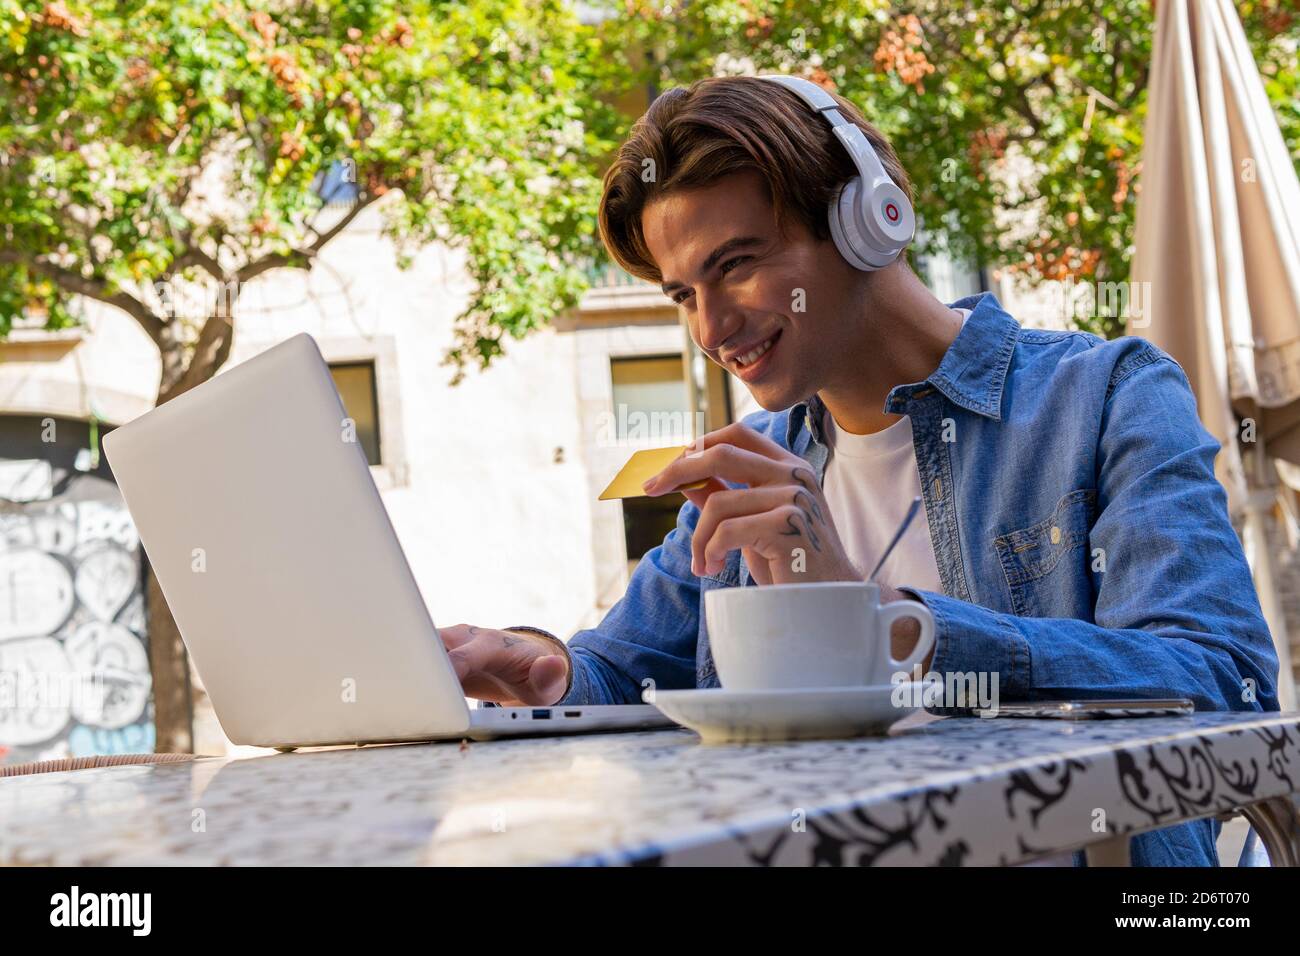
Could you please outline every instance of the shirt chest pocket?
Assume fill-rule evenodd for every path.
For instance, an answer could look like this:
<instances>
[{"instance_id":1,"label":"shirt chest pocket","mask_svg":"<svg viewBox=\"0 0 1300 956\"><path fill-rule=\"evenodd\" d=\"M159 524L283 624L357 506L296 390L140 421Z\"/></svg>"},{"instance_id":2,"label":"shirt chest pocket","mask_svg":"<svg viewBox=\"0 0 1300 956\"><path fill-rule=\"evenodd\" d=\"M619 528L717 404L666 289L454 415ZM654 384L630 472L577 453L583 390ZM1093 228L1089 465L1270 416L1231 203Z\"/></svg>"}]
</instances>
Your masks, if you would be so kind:
<instances>
[{"instance_id":1,"label":"shirt chest pocket","mask_svg":"<svg viewBox=\"0 0 1300 956\"><path fill-rule=\"evenodd\" d=\"M998 536L993 541L1009 590L1014 613L1021 616L1091 618L1092 588L1088 571L1087 546L1095 508L1095 491L1087 488L1068 493L1057 502L1052 514L1033 525Z\"/></svg>"}]
</instances>

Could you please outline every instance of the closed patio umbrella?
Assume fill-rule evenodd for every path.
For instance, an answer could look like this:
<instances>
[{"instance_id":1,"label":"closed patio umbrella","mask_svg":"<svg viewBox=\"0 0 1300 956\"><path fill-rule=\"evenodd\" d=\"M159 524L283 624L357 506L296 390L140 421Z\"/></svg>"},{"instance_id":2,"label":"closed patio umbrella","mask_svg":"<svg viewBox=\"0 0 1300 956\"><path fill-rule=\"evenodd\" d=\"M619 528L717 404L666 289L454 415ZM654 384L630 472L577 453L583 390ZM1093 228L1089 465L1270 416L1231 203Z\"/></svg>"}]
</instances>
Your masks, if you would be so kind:
<instances>
[{"instance_id":1,"label":"closed patio umbrella","mask_svg":"<svg viewBox=\"0 0 1300 956\"><path fill-rule=\"evenodd\" d=\"M1129 321L1129 332L1147 337L1181 363L1194 388L1202 421L1223 446L1215 466L1235 516L1243 522L1243 541L1279 656L1282 709L1296 709L1288 637L1276 588L1275 569L1264 531L1279 490L1273 457L1300 464L1300 185L1237 15L1229 0L1159 0L1148 95L1132 277L1149 308Z\"/></svg>"}]
</instances>

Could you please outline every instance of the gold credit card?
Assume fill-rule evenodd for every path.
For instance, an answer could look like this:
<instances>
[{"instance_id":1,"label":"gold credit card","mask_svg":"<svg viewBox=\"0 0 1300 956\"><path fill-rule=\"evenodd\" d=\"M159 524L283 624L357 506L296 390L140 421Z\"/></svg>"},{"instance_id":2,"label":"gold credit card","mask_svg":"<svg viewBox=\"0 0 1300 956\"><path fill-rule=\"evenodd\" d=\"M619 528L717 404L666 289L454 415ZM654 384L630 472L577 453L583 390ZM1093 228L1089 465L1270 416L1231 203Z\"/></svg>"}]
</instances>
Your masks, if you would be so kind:
<instances>
[{"instance_id":1,"label":"gold credit card","mask_svg":"<svg viewBox=\"0 0 1300 956\"><path fill-rule=\"evenodd\" d=\"M660 472L681 455L689 445L636 451L597 500L623 499L635 497L646 496L643 486L644 482ZM676 489L704 487L708 483L706 479Z\"/></svg>"}]
</instances>

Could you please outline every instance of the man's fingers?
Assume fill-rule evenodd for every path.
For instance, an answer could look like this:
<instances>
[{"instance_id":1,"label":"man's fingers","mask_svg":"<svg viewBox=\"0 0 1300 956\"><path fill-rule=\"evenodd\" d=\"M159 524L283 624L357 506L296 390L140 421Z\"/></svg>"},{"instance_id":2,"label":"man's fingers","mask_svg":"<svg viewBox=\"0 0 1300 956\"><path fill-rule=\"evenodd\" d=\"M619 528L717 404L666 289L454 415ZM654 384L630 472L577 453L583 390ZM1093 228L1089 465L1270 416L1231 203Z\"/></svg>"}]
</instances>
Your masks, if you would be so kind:
<instances>
[{"instance_id":1,"label":"man's fingers","mask_svg":"<svg viewBox=\"0 0 1300 956\"><path fill-rule=\"evenodd\" d=\"M692 536L692 571L699 576L710 572L706 555L715 553L709 546L717 529L722 522L741 516L763 514L791 504L798 506L815 522L820 522L824 513L822 506L812 495L799 486L785 485L775 485L756 488L728 490L710 496L703 508Z\"/></svg>"},{"instance_id":2,"label":"man's fingers","mask_svg":"<svg viewBox=\"0 0 1300 956\"><path fill-rule=\"evenodd\" d=\"M736 422L701 436L686 447L685 451L669 468L685 459L698 459L711 449L721 446L730 446L775 462L798 463L801 459L772 440L741 423ZM690 480L676 480L671 483L661 482L656 486L655 494L667 492L683 484L689 484L701 478ZM728 479L740 482L745 479ZM659 476L667 474L667 468Z\"/></svg>"},{"instance_id":3,"label":"man's fingers","mask_svg":"<svg viewBox=\"0 0 1300 956\"><path fill-rule=\"evenodd\" d=\"M567 665L563 656L552 653L536 642L511 633L482 628L470 628L474 633L447 652L448 656L465 693L471 697L500 702L518 700L526 704L551 703L560 697L567 682ZM465 635L450 627L450 639L455 642Z\"/></svg>"},{"instance_id":4,"label":"man's fingers","mask_svg":"<svg viewBox=\"0 0 1300 956\"><path fill-rule=\"evenodd\" d=\"M703 435L689 446L686 453L687 457L719 444L729 444L775 460L784 461L790 459L793 454L779 444L740 422L734 422L721 428Z\"/></svg>"},{"instance_id":5,"label":"man's fingers","mask_svg":"<svg viewBox=\"0 0 1300 956\"><path fill-rule=\"evenodd\" d=\"M533 663L529 675L528 687L533 692L530 698L520 698L524 704L548 705L560 699L563 694L568 679L567 664L562 656L553 654L537 658Z\"/></svg>"},{"instance_id":6,"label":"man's fingers","mask_svg":"<svg viewBox=\"0 0 1300 956\"><path fill-rule=\"evenodd\" d=\"M486 656L482 648L476 647L472 641L449 650L448 658L452 664L458 678L468 691L467 681L483 673Z\"/></svg>"},{"instance_id":7,"label":"man's fingers","mask_svg":"<svg viewBox=\"0 0 1300 956\"><path fill-rule=\"evenodd\" d=\"M801 467L811 476L811 469L800 459L796 461L778 461L753 451L729 444L718 444L697 455L690 454L677 458L645 485L646 493L653 495L668 493L685 485L712 478L753 486L787 480L794 469Z\"/></svg>"},{"instance_id":8,"label":"man's fingers","mask_svg":"<svg viewBox=\"0 0 1300 956\"><path fill-rule=\"evenodd\" d=\"M809 527L806 514L796 506L786 505L762 514L750 514L726 519L718 525L706 549L703 560L705 569L724 564L727 552L736 548L748 548L769 562L786 556L785 550L812 545L815 550L821 551L821 537ZM790 542L788 549L784 542Z\"/></svg>"},{"instance_id":9,"label":"man's fingers","mask_svg":"<svg viewBox=\"0 0 1300 956\"><path fill-rule=\"evenodd\" d=\"M461 624L437 628L440 637L449 651L457 648L469 642L480 629L473 626Z\"/></svg>"},{"instance_id":10,"label":"man's fingers","mask_svg":"<svg viewBox=\"0 0 1300 956\"><path fill-rule=\"evenodd\" d=\"M727 485L715 478L711 478L704 487L692 489L683 489L681 493L693 504L702 509L710 496L716 493L729 490Z\"/></svg>"}]
</instances>

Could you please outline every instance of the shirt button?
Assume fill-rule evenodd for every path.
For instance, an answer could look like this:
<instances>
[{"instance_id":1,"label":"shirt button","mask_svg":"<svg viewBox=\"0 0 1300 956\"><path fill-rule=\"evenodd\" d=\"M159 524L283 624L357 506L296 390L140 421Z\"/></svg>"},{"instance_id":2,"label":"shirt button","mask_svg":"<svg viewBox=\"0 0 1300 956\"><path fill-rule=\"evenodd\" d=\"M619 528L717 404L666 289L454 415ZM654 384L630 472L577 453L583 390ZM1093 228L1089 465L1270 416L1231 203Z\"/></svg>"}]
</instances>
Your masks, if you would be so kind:
<instances>
[{"instance_id":1,"label":"shirt button","mask_svg":"<svg viewBox=\"0 0 1300 956\"><path fill-rule=\"evenodd\" d=\"M1061 540L1061 532L1059 526L1053 526L1050 530L1050 539L1052 544L1055 545L1059 544Z\"/></svg>"},{"instance_id":2,"label":"shirt button","mask_svg":"<svg viewBox=\"0 0 1300 956\"><path fill-rule=\"evenodd\" d=\"M942 487L940 479L935 478L932 485L934 495L937 499L942 497Z\"/></svg>"}]
</instances>

